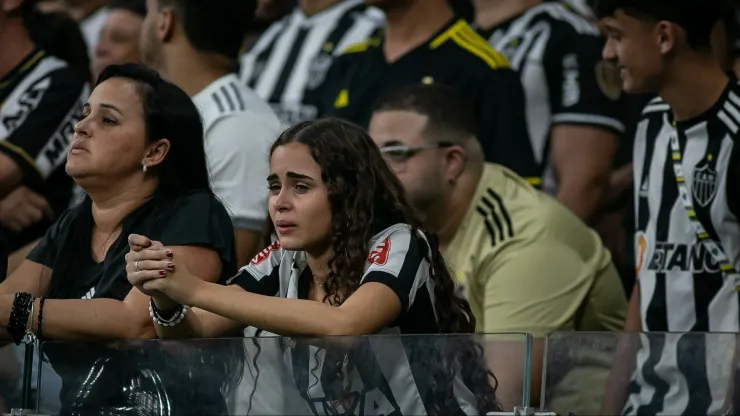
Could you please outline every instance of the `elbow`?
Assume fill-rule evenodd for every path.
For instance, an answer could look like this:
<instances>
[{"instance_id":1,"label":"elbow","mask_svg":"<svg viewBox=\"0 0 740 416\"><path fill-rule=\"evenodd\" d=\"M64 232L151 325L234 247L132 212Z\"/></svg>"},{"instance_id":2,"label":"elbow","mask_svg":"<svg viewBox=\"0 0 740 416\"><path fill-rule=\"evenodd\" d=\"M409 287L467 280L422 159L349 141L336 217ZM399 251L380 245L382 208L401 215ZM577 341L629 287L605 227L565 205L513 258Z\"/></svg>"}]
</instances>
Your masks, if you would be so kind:
<instances>
[{"instance_id":1,"label":"elbow","mask_svg":"<svg viewBox=\"0 0 740 416\"><path fill-rule=\"evenodd\" d=\"M151 320L147 319L148 320L140 322L131 325L128 329L126 337L128 339L154 339L159 337L153 323Z\"/></svg>"}]
</instances>

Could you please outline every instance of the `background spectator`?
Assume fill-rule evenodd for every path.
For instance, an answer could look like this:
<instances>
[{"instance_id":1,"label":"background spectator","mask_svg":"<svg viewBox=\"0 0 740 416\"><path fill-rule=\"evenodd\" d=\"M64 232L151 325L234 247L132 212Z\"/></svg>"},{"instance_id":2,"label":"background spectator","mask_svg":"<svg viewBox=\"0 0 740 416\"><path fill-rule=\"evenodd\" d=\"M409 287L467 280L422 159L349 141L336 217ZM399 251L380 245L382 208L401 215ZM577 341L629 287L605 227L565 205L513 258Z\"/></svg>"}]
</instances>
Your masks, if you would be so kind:
<instances>
[{"instance_id":1,"label":"background spectator","mask_svg":"<svg viewBox=\"0 0 740 416\"><path fill-rule=\"evenodd\" d=\"M544 170L542 187L588 224L600 210L602 201L609 190L609 180L615 154L624 131L624 109L618 71L615 65L600 58L604 41L596 25L557 2L522 0L475 0L477 27L482 36L489 40L492 47L507 57L513 68L519 73L526 97L526 111L530 138L537 160Z\"/></svg>"},{"instance_id":2,"label":"background spectator","mask_svg":"<svg viewBox=\"0 0 740 416\"><path fill-rule=\"evenodd\" d=\"M95 49L93 64L93 72L95 79L105 67L111 64L136 63L140 62L140 50L139 46L141 30L146 13L146 5L145 0L114 0L109 7L109 12L103 25Z\"/></svg>"},{"instance_id":3,"label":"background spectator","mask_svg":"<svg viewBox=\"0 0 740 416\"><path fill-rule=\"evenodd\" d=\"M334 59L350 45L364 41L382 25L383 15L376 9L367 7L362 0L306 0L300 2L289 15L270 26L241 60L241 76L245 83L270 103L286 126L317 117L316 96L310 92L323 82Z\"/></svg>"},{"instance_id":4,"label":"background spectator","mask_svg":"<svg viewBox=\"0 0 740 416\"><path fill-rule=\"evenodd\" d=\"M68 206L72 193L72 181L63 170L66 157L66 151L74 124L79 120L82 103L89 93L89 73L80 70L86 66L84 55L79 53L79 32L62 14L45 15L35 10L35 2L26 0L19 10L0 10L0 42L3 46L0 50L0 143L0 223L4 229L2 237L7 250L12 252L36 240L43 234L54 219L52 212L61 213ZM57 39L41 32L48 27L56 29ZM30 197L29 190L39 194L41 198ZM75 67L64 58L77 59ZM51 56L51 51L62 56ZM63 44L58 39L69 40Z\"/></svg>"},{"instance_id":5,"label":"background spectator","mask_svg":"<svg viewBox=\"0 0 740 416\"><path fill-rule=\"evenodd\" d=\"M332 115L350 120L362 126L367 126L375 102L380 95L409 84L424 83L437 83L452 86L472 100L478 125L478 137L487 160L502 163L538 184L541 170L535 162L527 130L523 90L517 76L504 57L493 50L463 19L456 17L445 0L411 0L400 2L389 0L373 0L367 2L385 11L386 23L382 37L376 37L348 49L333 64L324 83L317 91L320 115Z\"/></svg>"},{"instance_id":6,"label":"background spectator","mask_svg":"<svg viewBox=\"0 0 740 416\"><path fill-rule=\"evenodd\" d=\"M280 121L267 103L240 82L236 72L239 51L256 6L256 1L210 0L206 3L199 0L148 0L146 17L142 34L142 59L185 91L193 98L203 117L205 130L205 145L213 190L229 211L237 229L236 237L238 266L246 265L259 249L266 217L268 192L264 182L269 173L266 155L270 145L280 133Z\"/></svg>"},{"instance_id":7,"label":"background spectator","mask_svg":"<svg viewBox=\"0 0 740 416\"><path fill-rule=\"evenodd\" d=\"M470 106L453 89L435 85L420 85L403 88L379 100L370 124L370 133L403 184L415 208L423 214L425 227L438 234L444 255L469 301L477 322L477 331L485 333L511 333L523 331L534 335L531 393L534 404L539 402L545 334L556 331L615 331L623 328L627 305L617 272L597 235L564 207L529 185L521 178L502 166L484 162L475 133L475 123ZM520 346L515 343L510 350L497 351L490 364L499 378L505 380L499 396L507 409L519 402L523 380L519 363L508 360Z\"/></svg>"}]
</instances>

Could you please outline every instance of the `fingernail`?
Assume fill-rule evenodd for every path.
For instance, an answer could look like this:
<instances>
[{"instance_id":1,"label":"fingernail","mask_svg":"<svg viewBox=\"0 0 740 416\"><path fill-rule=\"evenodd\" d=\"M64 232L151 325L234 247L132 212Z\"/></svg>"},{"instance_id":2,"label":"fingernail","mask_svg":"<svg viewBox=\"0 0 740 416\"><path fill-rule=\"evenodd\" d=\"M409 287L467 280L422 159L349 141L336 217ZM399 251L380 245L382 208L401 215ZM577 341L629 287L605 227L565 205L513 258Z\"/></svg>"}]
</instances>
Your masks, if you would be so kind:
<instances>
[{"instance_id":1,"label":"fingernail","mask_svg":"<svg viewBox=\"0 0 740 416\"><path fill-rule=\"evenodd\" d=\"M173 269L175 268L175 264L173 263L168 263L167 266L168 269Z\"/></svg>"},{"instance_id":2,"label":"fingernail","mask_svg":"<svg viewBox=\"0 0 740 416\"><path fill-rule=\"evenodd\" d=\"M173 253L171 251L167 251L167 257L171 258L173 257Z\"/></svg>"},{"instance_id":3,"label":"fingernail","mask_svg":"<svg viewBox=\"0 0 740 416\"><path fill-rule=\"evenodd\" d=\"M160 271L159 274L161 276L166 276L166 271Z\"/></svg>"}]
</instances>

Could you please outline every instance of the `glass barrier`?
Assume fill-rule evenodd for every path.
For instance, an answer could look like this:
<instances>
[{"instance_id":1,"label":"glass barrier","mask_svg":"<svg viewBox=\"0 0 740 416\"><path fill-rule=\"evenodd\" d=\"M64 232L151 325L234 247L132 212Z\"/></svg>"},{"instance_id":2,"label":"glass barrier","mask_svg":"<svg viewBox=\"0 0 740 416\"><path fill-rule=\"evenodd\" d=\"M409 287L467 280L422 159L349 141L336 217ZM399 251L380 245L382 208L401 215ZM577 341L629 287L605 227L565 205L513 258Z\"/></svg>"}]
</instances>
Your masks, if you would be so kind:
<instances>
[{"instance_id":1,"label":"glass barrier","mask_svg":"<svg viewBox=\"0 0 740 416\"><path fill-rule=\"evenodd\" d=\"M737 333L605 333L569 332L549 334L546 339L546 349L543 367L542 408L561 415L670 414L700 414L707 415L730 414L732 408L736 363Z\"/></svg>"},{"instance_id":2,"label":"glass barrier","mask_svg":"<svg viewBox=\"0 0 740 416\"><path fill-rule=\"evenodd\" d=\"M22 344L18 346L12 343L0 343L0 414L9 413L12 408L24 408L24 402L31 403L32 399L24 396L24 387L28 384L27 381L32 379L33 364L25 365L26 359L26 345ZM35 345L29 345L31 354Z\"/></svg>"},{"instance_id":3,"label":"glass barrier","mask_svg":"<svg viewBox=\"0 0 740 416\"><path fill-rule=\"evenodd\" d=\"M523 334L486 335L378 336L307 338L268 337L178 340L129 340L105 344L89 343L46 342L41 345L44 359L40 366L40 381L35 392L38 414L195 415L291 415L337 414L367 415L478 414L484 413L511 414L528 400L530 336Z\"/></svg>"}]
</instances>

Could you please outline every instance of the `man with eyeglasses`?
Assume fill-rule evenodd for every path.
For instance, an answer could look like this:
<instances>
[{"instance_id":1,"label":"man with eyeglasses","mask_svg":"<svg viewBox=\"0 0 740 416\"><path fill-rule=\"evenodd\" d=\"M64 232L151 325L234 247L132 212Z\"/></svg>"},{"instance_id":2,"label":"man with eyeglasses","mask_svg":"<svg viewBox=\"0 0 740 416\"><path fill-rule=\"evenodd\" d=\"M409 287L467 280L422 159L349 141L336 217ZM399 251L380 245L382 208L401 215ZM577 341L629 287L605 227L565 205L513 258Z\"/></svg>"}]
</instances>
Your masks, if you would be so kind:
<instances>
[{"instance_id":1,"label":"man with eyeglasses","mask_svg":"<svg viewBox=\"0 0 740 416\"><path fill-rule=\"evenodd\" d=\"M370 134L405 187L413 204L421 214L426 228L439 236L441 248L470 304L477 321L477 331L485 333L529 332L535 336L531 374L533 399L538 401L545 333L556 331L616 331L623 327L627 306L625 295L610 256L596 233L557 201L535 189L523 179L503 166L485 162L476 133L475 120L465 100L453 89L439 85L413 85L396 91L378 101L369 125ZM501 383L501 400L521 398L523 377L519 363L506 362L507 354L497 353L492 365Z\"/></svg>"}]
</instances>

